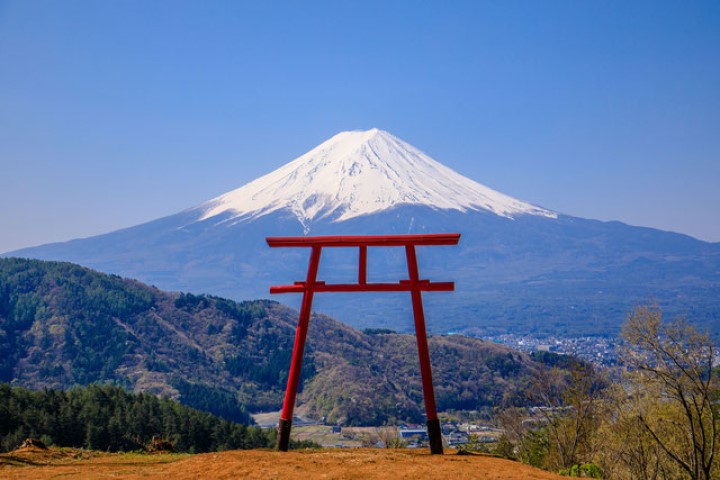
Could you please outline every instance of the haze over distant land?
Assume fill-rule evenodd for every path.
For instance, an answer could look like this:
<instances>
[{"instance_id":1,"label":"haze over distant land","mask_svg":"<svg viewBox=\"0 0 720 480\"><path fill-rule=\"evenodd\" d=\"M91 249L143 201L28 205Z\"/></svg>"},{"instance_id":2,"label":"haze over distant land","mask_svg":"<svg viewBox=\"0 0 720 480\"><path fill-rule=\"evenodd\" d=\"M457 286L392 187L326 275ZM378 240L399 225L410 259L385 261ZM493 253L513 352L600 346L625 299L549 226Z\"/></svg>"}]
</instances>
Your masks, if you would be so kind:
<instances>
[{"instance_id":1,"label":"haze over distant land","mask_svg":"<svg viewBox=\"0 0 720 480\"><path fill-rule=\"evenodd\" d=\"M70 4L11 1L0 2L0 196L0 252L108 232L164 217L244 184L274 170L340 131L378 127L393 133L464 176L548 210L584 218L611 220L685 233L707 241L720 242L720 135L716 135L720 119L720 5L716 2L452 2L270 2L154 3L77 1Z\"/></svg>"}]
</instances>

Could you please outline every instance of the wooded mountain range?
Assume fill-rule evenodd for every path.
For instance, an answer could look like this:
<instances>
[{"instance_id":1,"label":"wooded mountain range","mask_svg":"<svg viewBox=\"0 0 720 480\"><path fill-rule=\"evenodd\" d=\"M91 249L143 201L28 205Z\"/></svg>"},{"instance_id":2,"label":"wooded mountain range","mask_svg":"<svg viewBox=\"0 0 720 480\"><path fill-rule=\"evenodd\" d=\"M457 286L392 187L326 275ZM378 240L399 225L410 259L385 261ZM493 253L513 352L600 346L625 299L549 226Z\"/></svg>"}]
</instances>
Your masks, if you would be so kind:
<instances>
[{"instance_id":1,"label":"wooded mountain range","mask_svg":"<svg viewBox=\"0 0 720 480\"><path fill-rule=\"evenodd\" d=\"M237 303L220 297L165 292L130 279L100 273L74 264L12 258L0 259L0 381L32 388L59 388L96 383L112 383L136 392L147 392L179 399L182 403L235 421L249 422L248 412L279 410L282 403L297 319L297 312L278 303L264 300ZM422 421L422 391L414 336L383 331L361 332L324 315L312 315L297 412L343 424L382 424L390 421ZM503 403L523 403L527 381L547 366L548 359L538 359L489 342L455 335L435 336L429 342L438 408L474 410Z\"/></svg>"}]
</instances>

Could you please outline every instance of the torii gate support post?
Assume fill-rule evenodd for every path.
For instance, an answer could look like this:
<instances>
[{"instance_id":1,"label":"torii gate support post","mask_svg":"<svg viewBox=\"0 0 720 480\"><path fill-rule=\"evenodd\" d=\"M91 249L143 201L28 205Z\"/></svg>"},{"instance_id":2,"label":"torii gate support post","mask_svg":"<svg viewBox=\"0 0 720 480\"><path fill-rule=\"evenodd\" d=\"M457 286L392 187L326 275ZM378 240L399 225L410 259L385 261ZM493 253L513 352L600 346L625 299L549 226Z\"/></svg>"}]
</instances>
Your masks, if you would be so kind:
<instances>
[{"instance_id":1,"label":"torii gate support post","mask_svg":"<svg viewBox=\"0 0 720 480\"><path fill-rule=\"evenodd\" d=\"M427 419L428 437L432 454L443 454L441 427L437 415L428 345L427 342L426 329L422 299L422 294L419 288L419 275L415 248L412 244L406 247L407 263L410 281L412 287L411 294L418 351L423 391Z\"/></svg>"},{"instance_id":2,"label":"torii gate support post","mask_svg":"<svg viewBox=\"0 0 720 480\"><path fill-rule=\"evenodd\" d=\"M313 246L311 253L306 281L296 334L283 407L279 421L278 427L277 448L283 452L288 450L294 408L301 372L302 361L314 294L314 288L318 270L321 251L321 246Z\"/></svg>"},{"instance_id":3,"label":"torii gate support post","mask_svg":"<svg viewBox=\"0 0 720 480\"><path fill-rule=\"evenodd\" d=\"M422 291L454 291L454 282L431 282L427 280L420 280L415 249L415 245L457 245L460 234L431 234L422 235L311 237L270 237L266 239L270 247L312 247L307 275L305 282L297 282L293 285L270 287L270 293L304 293L298 324L284 402L278 426L277 449L283 451L288 451L296 395L301 373L302 360L312 306L314 292L410 291L412 300L417 342L431 454L443 454L441 429L437 416L422 299ZM405 246L409 279L396 283L367 283L367 246ZM328 284L316 281L322 247L359 247L358 284Z\"/></svg>"}]
</instances>

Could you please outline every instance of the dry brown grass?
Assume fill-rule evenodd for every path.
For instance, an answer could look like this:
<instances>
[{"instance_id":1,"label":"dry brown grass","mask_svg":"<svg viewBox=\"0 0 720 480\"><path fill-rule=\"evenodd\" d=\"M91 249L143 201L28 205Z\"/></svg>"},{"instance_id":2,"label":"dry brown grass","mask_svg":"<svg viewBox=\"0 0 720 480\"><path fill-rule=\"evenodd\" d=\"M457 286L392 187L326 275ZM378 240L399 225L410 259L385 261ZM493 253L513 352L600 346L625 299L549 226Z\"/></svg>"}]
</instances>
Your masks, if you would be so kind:
<instances>
[{"instance_id":1,"label":"dry brown grass","mask_svg":"<svg viewBox=\"0 0 720 480\"><path fill-rule=\"evenodd\" d=\"M26 450L0 455L0 478L11 480L16 479L131 479L166 478L174 480L209 479L378 479L423 479L542 480L557 480L563 477L519 463L487 456L462 456L451 453L436 457L423 450L341 449L326 449L283 452L261 450L239 451L193 455L164 454L160 455L112 454L74 450L58 450L40 451Z\"/></svg>"}]
</instances>

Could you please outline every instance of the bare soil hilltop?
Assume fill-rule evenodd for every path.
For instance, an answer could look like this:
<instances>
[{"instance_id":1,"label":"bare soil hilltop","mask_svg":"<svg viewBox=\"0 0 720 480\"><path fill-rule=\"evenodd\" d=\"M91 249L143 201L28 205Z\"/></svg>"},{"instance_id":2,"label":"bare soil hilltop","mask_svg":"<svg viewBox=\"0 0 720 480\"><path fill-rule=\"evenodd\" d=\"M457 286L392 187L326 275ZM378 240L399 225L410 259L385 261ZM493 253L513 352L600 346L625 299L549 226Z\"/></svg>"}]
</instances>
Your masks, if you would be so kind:
<instances>
[{"instance_id":1,"label":"bare soil hilltop","mask_svg":"<svg viewBox=\"0 0 720 480\"><path fill-rule=\"evenodd\" d=\"M86 479L114 478L121 479L171 478L175 480L208 479L335 479L444 479L448 478L494 480L560 480L560 476L519 463L482 455L458 455L453 452L440 456L434 456L423 450L341 449L320 449L293 451L285 453L267 450L230 451L197 455L169 454L150 455L142 454L113 454L82 451L24 448L0 456L0 477L4 479L30 479L37 480L61 478Z\"/></svg>"}]
</instances>

